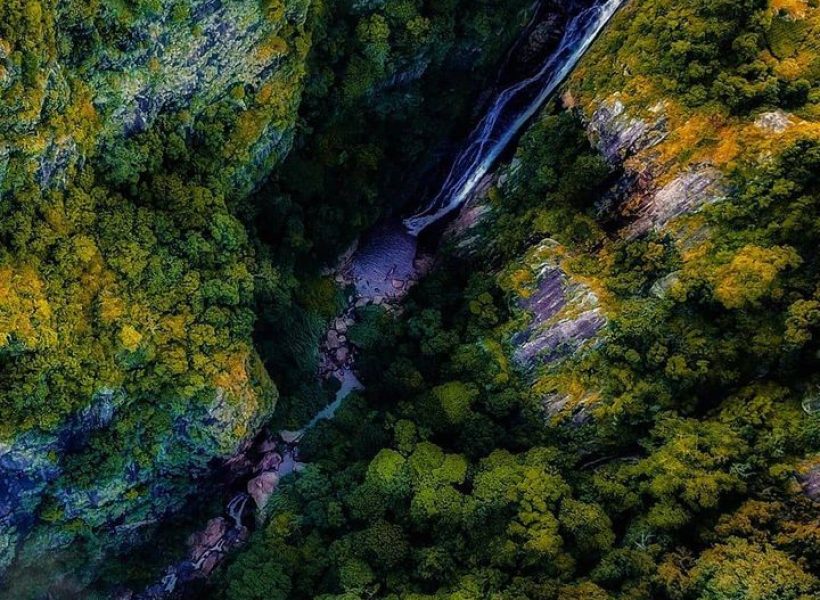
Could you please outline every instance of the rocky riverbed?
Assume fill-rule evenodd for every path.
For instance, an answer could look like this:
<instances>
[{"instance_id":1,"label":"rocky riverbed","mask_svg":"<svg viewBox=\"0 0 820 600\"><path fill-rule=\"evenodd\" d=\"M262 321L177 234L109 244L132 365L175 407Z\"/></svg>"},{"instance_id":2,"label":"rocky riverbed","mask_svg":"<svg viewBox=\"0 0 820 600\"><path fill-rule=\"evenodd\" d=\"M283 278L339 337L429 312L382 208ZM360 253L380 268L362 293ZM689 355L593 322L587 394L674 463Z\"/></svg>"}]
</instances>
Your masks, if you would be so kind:
<instances>
[{"instance_id":1,"label":"rocky riverbed","mask_svg":"<svg viewBox=\"0 0 820 600\"><path fill-rule=\"evenodd\" d=\"M226 505L222 515L210 519L204 527L189 537L187 554L181 561L167 567L160 580L138 593L128 590L120 593L116 600L157 600L178 597L183 593L186 583L209 576L228 555L247 541L253 521L251 514L261 515L282 478L301 470L305 464L299 460L299 443L305 432L321 420L331 418L344 399L361 385L355 373L356 348L348 338L349 329L356 323L357 310L369 305L382 306L387 310L396 310L407 293L433 266L433 255L419 252L417 239L407 233L399 221L388 221L377 226L364 237L360 243L342 256L337 267L328 273L347 294L347 306L330 324L320 346L320 366L317 375L324 380L336 379L339 385L334 400L324 408L302 429L295 431L282 431L275 435L263 434L225 464L233 487L238 490Z\"/></svg>"}]
</instances>

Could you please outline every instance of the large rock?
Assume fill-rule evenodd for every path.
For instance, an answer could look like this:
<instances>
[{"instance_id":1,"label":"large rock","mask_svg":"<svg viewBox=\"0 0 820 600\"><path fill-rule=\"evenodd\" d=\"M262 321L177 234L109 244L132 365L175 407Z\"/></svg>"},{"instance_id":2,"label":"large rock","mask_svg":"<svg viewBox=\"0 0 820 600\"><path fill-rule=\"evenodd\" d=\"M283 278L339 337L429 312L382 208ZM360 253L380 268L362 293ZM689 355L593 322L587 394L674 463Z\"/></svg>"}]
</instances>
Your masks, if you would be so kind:
<instances>
[{"instance_id":1,"label":"large rock","mask_svg":"<svg viewBox=\"0 0 820 600\"><path fill-rule=\"evenodd\" d=\"M629 214L632 221L625 231L626 235L635 236L654 230L659 230L676 217L695 212L703 206L723 199L727 193L722 174L713 167L706 165L699 165L680 174L655 192L643 198Z\"/></svg>"},{"instance_id":2,"label":"large rock","mask_svg":"<svg viewBox=\"0 0 820 600\"><path fill-rule=\"evenodd\" d=\"M606 318L600 308L597 296L590 288L566 274L556 262L555 241L546 240L528 252L521 267L533 273L532 283L516 290L518 307L526 315L525 326L512 336L512 342L515 348L514 358L521 367L529 370L571 354L593 339L606 322Z\"/></svg>"},{"instance_id":3,"label":"large rock","mask_svg":"<svg viewBox=\"0 0 820 600\"><path fill-rule=\"evenodd\" d=\"M279 475L274 471L265 471L248 482L247 486L247 490L253 499L258 509L263 510L272 494L275 490L279 482Z\"/></svg>"},{"instance_id":4,"label":"large rock","mask_svg":"<svg viewBox=\"0 0 820 600\"><path fill-rule=\"evenodd\" d=\"M592 113L587 126L590 137L597 148L610 163L620 165L625 159L659 143L667 136L667 122L663 112L663 104L658 104L650 109L651 118L639 118L630 114L621 100L616 97L602 101Z\"/></svg>"}]
</instances>

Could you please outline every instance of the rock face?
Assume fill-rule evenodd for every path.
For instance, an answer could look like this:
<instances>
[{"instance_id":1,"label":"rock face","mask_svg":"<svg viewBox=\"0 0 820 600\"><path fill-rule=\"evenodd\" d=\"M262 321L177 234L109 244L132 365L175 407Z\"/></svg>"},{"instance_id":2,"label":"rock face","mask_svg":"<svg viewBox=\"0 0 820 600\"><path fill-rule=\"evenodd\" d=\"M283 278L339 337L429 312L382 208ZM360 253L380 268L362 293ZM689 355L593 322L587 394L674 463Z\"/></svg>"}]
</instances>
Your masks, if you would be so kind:
<instances>
[{"instance_id":1,"label":"rock face","mask_svg":"<svg viewBox=\"0 0 820 600\"><path fill-rule=\"evenodd\" d=\"M803 473L799 474L800 484L805 494L813 500L820 502L820 462L816 462Z\"/></svg>"},{"instance_id":2,"label":"rock face","mask_svg":"<svg viewBox=\"0 0 820 600\"><path fill-rule=\"evenodd\" d=\"M784 132L792 123L790 115L781 110L774 111L761 113L755 121L755 125L759 128L769 132L778 133Z\"/></svg>"},{"instance_id":3,"label":"rock face","mask_svg":"<svg viewBox=\"0 0 820 600\"><path fill-rule=\"evenodd\" d=\"M43 43L49 47L68 46L67 54L50 57L41 70L49 75L27 90L32 104L7 115L0 109L0 153L35 165L39 186L61 184L69 167L80 163L100 145L106 146L149 127L162 112L185 110L193 117L219 101L234 97L237 112L246 110L255 123L254 137L241 147L225 149L244 163L236 180L251 186L291 144L293 118L282 118L297 108L299 98L297 85L282 105L262 110L252 102L259 92L284 91L283 80L301 76L306 46L296 49L308 6L303 0L284 1L281 14L270 14L258 0L192 0L180 3L160 3L156 8L137 10L126 26L119 22L111 28L127 27L116 42L91 41L91 34L64 27L61 7L42 14L43 26L52 36ZM4 61L3 44L0 38L0 65L5 76L0 81L0 93L20 83L24 75L13 61ZM104 19L115 20L114 15L100 15ZM3 171L0 167L0 189L3 183Z\"/></svg>"},{"instance_id":4,"label":"rock face","mask_svg":"<svg viewBox=\"0 0 820 600\"><path fill-rule=\"evenodd\" d=\"M597 148L610 163L619 165L627 158L662 141L667 136L666 124L662 104L654 106L651 111L655 116L654 120L645 120L630 116L626 111L624 104L617 98L611 98L601 103L593 112L587 127L590 137Z\"/></svg>"},{"instance_id":5,"label":"rock face","mask_svg":"<svg viewBox=\"0 0 820 600\"><path fill-rule=\"evenodd\" d=\"M622 174L596 205L599 217L619 224L614 237L632 238L659 231L670 232L679 245L686 246L703 232L678 231L674 225L677 218L697 211L705 205L720 201L729 192L722 173L710 163L697 163L683 166L663 158L658 149L671 134L666 103L659 102L636 115L628 109L618 94L591 103L582 115L590 142L613 167L622 170ZM553 240L543 240L506 268L508 272L500 274L502 286L510 292L518 313L515 329L510 338L513 358L520 368L530 373L535 381L555 362L589 347L599 339L605 344L607 314L594 290L587 284L561 269L563 251ZM468 202L445 234L459 252L471 253L487 234L481 224L492 209L486 193L490 181ZM589 410L596 402L596 395L590 392L584 397L570 397L560 390L541 399L547 417L562 413L576 423L589 418ZM502 190L517 186L521 174L514 160L493 177L492 182ZM759 115L756 126L768 130L781 130L789 126L790 117L779 112ZM675 277L671 276L651 287L653 294L662 296ZM570 91L562 96L566 110L580 110Z\"/></svg>"},{"instance_id":6,"label":"rock face","mask_svg":"<svg viewBox=\"0 0 820 600\"><path fill-rule=\"evenodd\" d=\"M279 481L279 475L274 471L263 471L260 475L249 481L247 488L249 494L253 499L258 509L263 510L268 500L275 489Z\"/></svg>"},{"instance_id":7,"label":"rock face","mask_svg":"<svg viewBox=\"0 0 820 600\"><path fill-rule=\"evenodd\" d=\"M547 240L531 252L526 261L536 260L529 268L536 274L532 285L521 291L517 302L519 307L527 316L527 323L511 340L515 348L514 357L517 363L528 370L552 361L576 351L586 342L593 338L606 321L593 291L583 284L568 277L551 258L554 242Z\"/></svg>"},{"instance_id":8,"label":"rock face","mask_svg":"<svg viewBox=\"0 0 820 600\"><path fill-rule=\"evenodd\" d=\"M587 130L591 141L611 165L624 166L624 174L599 205L603 213L616 213L627 224L620 233L623 237L634 237L664 228L678 216L695 212L702 206L718 201L724 197L727 191L722 174L710 164L694 164L680 172L676 166L660 163L652 150L664 141L670 133L664 103L660 102L649 108L643 118L631 115L616 94L597 103L587 122ZM768 117L761 115L761 127L778 126L783 123L781 117L772 113Z\"/></svg>"},{"instance_id":9,"label":"rock face","mask_svg":"<svg viewBox=\"0 0 820 600\"><path fill-rule=\"evenodd\" d=\"M111 390L102 390L94 399L91 405L53 433L44 433L34 430L25 433L8 443L0 443L0 570L5 570L14 558L18 544L37 522L36 511L41 501L41 496L48 486L59 477L61 470L55 459L72 448L81 445L92 432L107 427L125 401L125 397Z\"/></svg>"},{"instance_id":10,"label":"rock face","mask_svg":"<svg viewBox=\"0 0 820 600\"><path fill-rule=\"evenodd\" d=\"M706 165L699 165L677 176L661 188L641 199L634 210L625 211L632 220L625 230L626 236L633 237L646 233L651 230L659 230L676 217L693 212L703 206L720 200L725 197L726 190L722 182L722 175L713 167Z\"/></svg>"}]
</instances>

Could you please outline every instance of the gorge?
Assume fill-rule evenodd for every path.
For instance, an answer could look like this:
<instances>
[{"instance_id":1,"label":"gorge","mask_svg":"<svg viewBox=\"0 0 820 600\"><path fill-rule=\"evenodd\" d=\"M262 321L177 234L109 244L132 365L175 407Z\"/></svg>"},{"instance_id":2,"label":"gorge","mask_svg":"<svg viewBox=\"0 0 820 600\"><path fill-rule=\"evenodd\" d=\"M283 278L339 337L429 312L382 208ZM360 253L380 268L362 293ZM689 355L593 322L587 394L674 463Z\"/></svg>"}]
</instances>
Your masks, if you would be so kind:
<instances>
[{"instance_id":1,"label":"gorge","mask_svg":"<svg viewBox=\"0 0 820 600\"><path fill-rule=\"evenodd\" d=\"M818 404L820 133L820 11L811 0L644 0L468 2L464 0L181 0L152 2L18 0L0 5L0 415L0 598L428 600L499 599L803 600L819 594L817 536L820 427Z\"/></svg>"}]
</instances>

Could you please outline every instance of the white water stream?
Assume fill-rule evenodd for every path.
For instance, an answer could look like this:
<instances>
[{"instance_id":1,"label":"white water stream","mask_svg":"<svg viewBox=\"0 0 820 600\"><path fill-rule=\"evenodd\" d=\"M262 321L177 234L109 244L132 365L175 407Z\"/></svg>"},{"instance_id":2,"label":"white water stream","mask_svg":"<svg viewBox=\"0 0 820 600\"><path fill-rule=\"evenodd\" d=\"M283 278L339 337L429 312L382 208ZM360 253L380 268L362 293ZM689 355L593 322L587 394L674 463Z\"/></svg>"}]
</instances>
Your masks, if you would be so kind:
<instances>
[{"instance_id":1,"label":"white water stream","mask_svg":"<svg viewBox=\"0 0 820 600\"><path fill-rule=\"evenodd\" d=\"M582 57L591 44L620 6L624 0L600 0L592 6L582 11L571 19L557 48L549 55L536 74L512 85L498 94L485 116L468 138L463 148L454 161L450 171L438 193L423 210L403 221L409 233L416 236L426 228L460 207L470 196L504 151L527 123L545 103Z\"/></svg>"}]
</instances>

